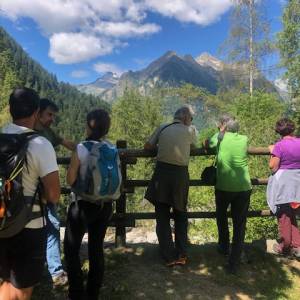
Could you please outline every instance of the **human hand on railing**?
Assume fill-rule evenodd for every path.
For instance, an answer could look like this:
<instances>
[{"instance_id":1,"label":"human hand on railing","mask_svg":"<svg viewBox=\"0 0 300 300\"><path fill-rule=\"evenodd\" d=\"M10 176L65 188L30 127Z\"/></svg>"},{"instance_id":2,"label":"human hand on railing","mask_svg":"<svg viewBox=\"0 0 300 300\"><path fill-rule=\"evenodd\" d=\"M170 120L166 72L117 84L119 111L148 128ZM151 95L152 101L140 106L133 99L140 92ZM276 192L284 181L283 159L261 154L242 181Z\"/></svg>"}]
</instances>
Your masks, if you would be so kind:
<instances>
[{"instance_id":1,"label":"human hand on railing","mask_svg":"<svg viewBox=\"0 0 300 300\"><path fill-rule=\"evenodd\" d=\"M269 145L268 148L270 152L270 154L272 154L274 147L274 145Z\"/></svg>"},{"instance_id":2,"label":"human hand on railing","mask_svg":"<svg viewBox=\"0 0 300 300\"><path fill-rule=\"evenodd\" d=\"M209 139L205 139L207 140L204 140L202 144L203 148L205 151L206 154L207 152L207 151L209 148Z\"/></svg>"},{"instance_id":3,"label":"human hand on railing","mask_svg":"<svg viewBox=\"0 0 300 300\"><path fill-rule=\"evenodd\" d=\"M224 124L222 124L218 126L219 130L221 133L225 133L226 129L226 125Z\"/></svg>"}]
</instances>

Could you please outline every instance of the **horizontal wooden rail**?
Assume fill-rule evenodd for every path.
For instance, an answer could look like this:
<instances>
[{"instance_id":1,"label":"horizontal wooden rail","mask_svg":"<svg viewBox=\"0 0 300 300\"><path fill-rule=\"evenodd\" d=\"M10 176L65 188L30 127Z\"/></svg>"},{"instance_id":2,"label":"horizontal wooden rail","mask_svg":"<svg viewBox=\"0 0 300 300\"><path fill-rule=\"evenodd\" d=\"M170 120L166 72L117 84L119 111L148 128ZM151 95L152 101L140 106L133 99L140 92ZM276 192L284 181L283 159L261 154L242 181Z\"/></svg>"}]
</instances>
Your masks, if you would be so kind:
<instances>
[{"instance_id":1,"label":"horizontal wooden rail","mask_svg":"<svg viewBox=\"0 0 300 300\"><path fill-rule=\"evenodd\" d=\"M133 193L132 189L130 188L139 187L147 187L149 183L150 180L127 180L124 184L124 192L127 193ZM267 185L269 179L265 178L253 178L252 180L251 178L252 185ZM192 187L199 186L213 186L210 184L203 183L201 180L195 179L193 179L189 181L189 186L194 186ZM72 190L68 187L62 187L61 189L61 193L64 194L69 194Z\"/></svg>"},{"instance_id":2,"label":"horizontal wooden rail","mask_svg":"<svg viewBox=\"0 0 300 300\"><path fill-rule=\"evenodd\" d=\"M117 218L128 220L144 220L155 219L156 217L154 212L143 212L139 213L130 213L118 214L114 214L114 219L119 219ZM188 218L197 219L205 218L209 219L216 218L216 212L212 211L203 211L199 212L187 212L187 214ZM261 217L268 217L273 216L273 213L269 210L259 210L255 211L248 211L248 215L247 213L248 218ZM172 219L174 217L174 213L170 213ZM226 214L230 217L231 217L230 211Z\"/></svg>"},{"instance_id":3,"label":"horizontal wooden rail","mask_svg":"<svg viewBox=\"0 0 300 300\"><path fill-rule=\"evenodd\" d=\"M158 151L154 150L133 149L120 149L119 152L120 158L127 158L131 157L140 158L155 157ZM248 154L253 155L270 155L269 149L265 147L249 147L248 150ZM192 149L190 153L191 156L201 156L214 155L214 152L210 150L207 150L203 148L195 148L197 149Z\"/></svg>"},{"instance_id":4,"label":"horizontal wooden rail","mask_svg":"<svg viewBox=\"0 0 300 300\"><path fill-rule=\"evenodd\" d=\"M152 158L156 156L157 152L156 150L151 151L140 149L128 149L126 141L118 141L117 145L121 161L121 168L123 180L123 187L121 196L116 205L116 211L109 225L116 227L116 238L115 236L116 245L120 246L120 245L124 246L126 242L126 227L135 227L135 220L155 219L155 213L153 212L126 213L126 194L134 192L135 187L144 187L148 186L149 180L132 179L128 179L127 174L127 165L136 164L138 158ZM188 218L210 218L208 219L216 218L216 211L201 211L199 212L187 212ZM248 147L248 155L270 155L269 149L265 147ZM191 149L191 156L204 156L215 155L211 150L207 150L203 148ZM258 211L248 211L248 217L268 217L274 215L268 210L262 210ZM267 185L268 179L266 178L252 178L251 181L253 186L260 185ZM190 186L210 186L204 183L199 179L192 179L188 182ZM70 164L70 158L66 157L56 159L58 164L65 165ZM63 194L69 194L71 190L69 187L62 187L61 192ZM231 216L229 212L227 216ZM172 213L170 217L174 217ZM199 178L200 176L200 169L199 171Z\"/></svg>"},{"instance_id":5,"label":"horizontal wooden rail","mask_svg":"<svg viewBox=\"0 0 300 300\"><path fill-rule=\"evenodd\" d=\"M148 186L150 180L127 180L125 183L125 187L144 187ZM252 185L267 185L268 181L268 179L266 178L253 178L252 180L251 178ZM207 184L203 182L199 179L191 179L189 182L189 186L212 186L211 184Z\"/></svg>"},{"instance_id":6,"label":"horizontal wooden rail","mask_svg":"<svg viewBox=\"0 0 300 300\"><path fill-rule=\"evenodd\" d=\"M132 149L119 149L119 154L121 159L128 164L132 164L136 162L136 158L140 158L155 157L157 153L158 152L154 150ZM248 154L253 155L270 155L269 149L265 147L249 147L248 150ZM204 148L197 148L191 150L191 156L204 156L211 155L215 154L213 152L209 150L205 150ZM62 157L57 159L58 164L62 164L62 165L71 163L70 162L70 158L68 157Z\"/></svg>"}]
</instances>

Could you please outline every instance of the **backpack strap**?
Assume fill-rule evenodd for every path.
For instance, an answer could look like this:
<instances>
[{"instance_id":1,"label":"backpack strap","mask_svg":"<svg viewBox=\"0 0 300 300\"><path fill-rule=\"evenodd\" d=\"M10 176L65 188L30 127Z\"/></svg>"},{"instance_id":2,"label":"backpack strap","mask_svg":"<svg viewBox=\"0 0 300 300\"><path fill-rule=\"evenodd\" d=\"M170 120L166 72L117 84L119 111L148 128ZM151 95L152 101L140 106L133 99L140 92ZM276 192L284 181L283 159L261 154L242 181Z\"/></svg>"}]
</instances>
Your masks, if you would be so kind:
<instances>
[{"instance_id":1,"label":"backpack strap","mask_svg":"<svg viewBox=\"0 0 300 300\"><path fill-rule=\"evenodd\" d=\"M40 213L35 214L37 213L32 212L31 215L31 219L35 219L35 217L39 217L41 216L43 220L43 224L45 227L45 215L44 206L42 202L42 195L41 197L42 191L42 182L39 176L38 181L38 182L34 195L29 197L25 196L24 197L24 202L32 206L37 202L36 200L38 196L38 203L40 207ZM27 131L29 132L20 133L27 138L24 146L22 149L22 155L24 155L24 163L28 171L28 162L26 153L28 149L29 143L32 140L40 136L36 131ZM22 172L20 178L22 184ZM21 172L23 168L20 168Z\"/></svg>"},{"instance_id":2,"label":"backpack strap","mask_svg":"<svg viewBox=\"0 0 300 300\"><path fill-rule=\"evenodd\" d=\"M180 124L182 122L176 121L174 122L173 122L169 124L168 124L161 129L158 136L160 136L160 135L162 132L163 131L167 128L171 126L172 125L176 124Z\"/></svg>"},{"instance_id":3,"label":"backpack strap","mask_svg":"<svg viewBox=\"0 0 300 300\"><path fill-rule=\"evenodd\" d=\"M28 172L28 162L26 153L28 148L29 142L39 136L36 131L27 131L29 132L22 133L22 135L27 137L26 143L25 144L22 150L21 154L24 155L24 163L27 169ZM22 182L22 178L21 176L21 180ZM22 167L21 170L23 169Z\"/></svg>"},{"instance_id":4,"label":"backpack strap","mask_svg":"<svg viewBox=\"0 0 300 300\"><path fill-rule=\"evenodd\" d=\"M99 143L101 143L97 141L93 141L90 140L82 142L82 145L89 151L87 152L91 152L92 149L94 145Z\"/></svg>"},{"instance_id":5,"label":"backpack strap","mask_svg":"<svg viewBox=\"0 0 300 300\"><path fill-rule=\"evenodd\" d=\"M37 132L32 131L28 132L22 133L20 135L25 137L26 139L24 143L17 156L16 166L15 167L12 171L9 177L9 180L13 180L20 174L23 169L24 162L28 170L28 165L27 156L26 154L30 140L31 140L37 137L39 135L35 133Z\"/></svg>"},{"instance_id":6,"label":"backpack strap","mask_svg":"<svg viewBox=\"0 0 300 300\"><path fill-rule=\"evenodd\" d=\"M215 166L216 168L218 156L221 142L223 140L225 133L226 132L220 132L218 135L218 140L216 150L216 154L214 160L213 166Z\"/></svg>"}]
</instances>

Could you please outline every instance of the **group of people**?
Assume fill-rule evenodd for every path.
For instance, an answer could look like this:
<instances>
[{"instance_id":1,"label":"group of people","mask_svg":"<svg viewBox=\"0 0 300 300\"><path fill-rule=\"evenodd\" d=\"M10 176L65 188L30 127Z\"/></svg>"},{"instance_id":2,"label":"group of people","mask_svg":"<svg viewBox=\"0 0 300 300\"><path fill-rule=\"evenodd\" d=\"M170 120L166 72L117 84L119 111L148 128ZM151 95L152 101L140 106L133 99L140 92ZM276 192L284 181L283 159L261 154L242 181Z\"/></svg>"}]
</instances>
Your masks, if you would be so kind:
<instances>
[{"instance_id":1,"label":"group of people","mask_svg":"<svg viewBox=\"0 0 300 300\"><path fill-rule=\"evenodd\" d=\"M68 208L64 244L66 273L63 268L60 257L59 221L56 212L56 206L60 197L60 186L58 169L54 147L60 144L73 151L67 174L67 183L72 186L85 178L89 162L89 150L86 146L87 140L91 145L105 140L110 128L110 117L107 111L100 109L92 110L86 117L86 139L77 144L59 137L50 128L58 109L52 101L40 98L34 90L27 88L18 88L13 91L9 99L9 105L12 122L3 128L2 132L8 134L21 134L25 132L39 132L29 142L26 157L26 166L22 170L22 184L24 197L33 197L32 213L25 227L16 234L6 238L0 237L0 277L3 281L0 287L0 300L30 300L34 285L40 281L46 259L54 283L68 284L68 299L98 299L99 291L103 281L104 267L103 240L112 214L112 202L106 202L100 205L87 201L82 196L74 194ZM188 167L191 148L197 145L198 133L192 122L195 111L187 105L178 109L175 113L173 122L163 125L156 129L144 146L146 150L157 149L157 159L155 168L145 196L155 206L156 222L156 230L161 254L167 267L187 264L188 223L187 214L189 183ZM230 273L236 273L242 255L247 216L252 188L248 167L248 141L247 136L239 134L239 124L232 116L224 115L219 120L217 133L204 143L204 148L215 150L217 179L215 187L216 217L219 237L218 242L218 252L229 258L225 269ZM300 234L295 216L300 205L300 139L294 136L295 125L291 120L284 118L276 122L276 132L282 136L275 145L269 146L271 156L269 166L272 171L267 190L267 200L271 210L277 216L280 239L273 249L278 254L290 254L300 258ZM87 230L89 236L88 243L89 267L87 283L84 288L79 252L83 237ZM227 210L230 205L233 224L233 235L231 244L228 225ZM41 198L43 203L47 203L47 214L43 214L43 206L35 196L40 181L42 186ZM175 233L174 242L170 222L172 212L174 217Z\"/></svg>"},{"instance_id":2,"label":"group of people","mask_svg":"<svg viewBox=\"0 0 300 300\"><path fill-rule=\"evenodd\" d=\"M156 130L145 145L144 149L151 149L158 148L156 166L145 196L155 206L156 218L156 230L162 256L166 262L166 266L183 265L187 264L187 231L188 227L187 214L187 206L189 183L188 164L191 147L195 146L197 133L195 127L191 124L194 113L191 107L185 106L176 111L173 123L163 125ZM217 125L218 130L211 138L205 141L203 147L214 151L216 155L216 174L215 195L216 217L218 232L218 252L228 258L224 269L231 274L236 274L243 251L247 217L252 189L248 166L248 137L239 133L239 123L235 118L229 115L222 115ZM282 118L275 124L275 131L280 135L280 139L275 144L269 146L270 156L269 166L272 174L269 178L267 189L267 201L271 210L278 219L279 240L273 247L274 252L281 255L291 255L300 259L300 234L297 224L296 215L300 209L300 139L294 135L295 127L294 122L287 118ZM230 238L227 214L230 205L233 228L232 242L230 244ZM170 221L171 209L174 215L175 231L175 241L173 241Z\"/></svg>"},{"instance_id":3,"label":"group of people","mask_svg":"<svg viewBox=\"0 0 300 300\"><path fill-rule=\"evenodd\" d=\"M41 279L46 260L54 285L69 284L68 299L98 299L99 289L102 283L104 270L103 241L112 212L112 201L100 206L83 201L78 197L73 197L75 201L71 201L68 211L64 242L66 273L61 263L59 218L55 209L60 197L60 183L56 154L54 148L60 144L73 151L73 153L67 175L67 181L71 186L80 177L84 177L88 162L88 152L82 143L77 144L59 137L50 127L59 108L49 99L40 99L38 95L34 90L27 88L17 88L11 94L9 100L9 108L12 119L11 123L2 128L2 134L13 135L18 134L31 136L28 143L25 162L21 171L22 175L21 179L23 198L33 200L30 204L31 210L24 228L20 228L17 234L6 236L1 234L2 224L0 230L0 300L24 300L31 299L33 288ZM110 117L107 111L100 109L94 109L87 115L86 132L86 140L96 143L105 138L110 126ZM87 285L85 290L80 265L79 250L85 231L89 233L89 268ZM5 146L3 151L7 151ZM19 222L18 217L15 222ZM2 218L1 222L6 220Z\"/></svg>"}]
</instances>

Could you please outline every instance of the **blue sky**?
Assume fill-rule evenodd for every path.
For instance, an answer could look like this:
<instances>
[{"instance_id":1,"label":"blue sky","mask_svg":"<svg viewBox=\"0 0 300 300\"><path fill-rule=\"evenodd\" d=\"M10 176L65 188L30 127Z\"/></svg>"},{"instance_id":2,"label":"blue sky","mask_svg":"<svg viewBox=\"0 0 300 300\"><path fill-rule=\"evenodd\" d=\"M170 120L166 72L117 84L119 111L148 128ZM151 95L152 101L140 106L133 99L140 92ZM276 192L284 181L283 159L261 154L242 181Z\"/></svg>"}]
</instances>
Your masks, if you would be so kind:
<instances>
[{"instance_id":1,"label":"blue sky","mask_svg":"<svg viewBox=\"0 0 300 300\"><path fill-rule=\"evenodd\" d=\"M204 52L217 56L219 47L228 34L230 10L232 6L232 0L96 0L0 0L0 23L7 31L27 52L34 59L50 72L55 74L59 80L77 84L91 82L107 71L113 71L119 73L129 70L139 70L169 50L175 50L179 55L190 54L195 57ZM283 0L258 0L265 2L268 17L271 21L273 35L281 29L280 18L282 11ZM266 59L266 67L276 64L276 55ZM276 74L268 75L274 78Z\"/></svg>"}]
</instances>

